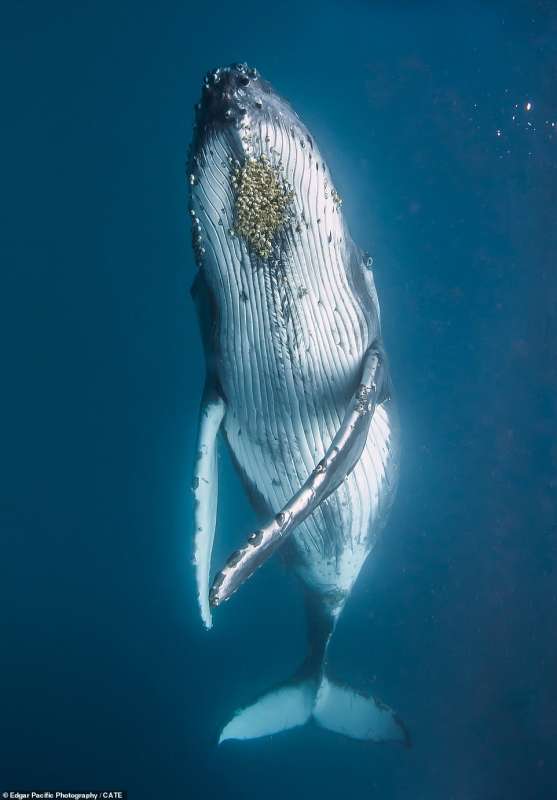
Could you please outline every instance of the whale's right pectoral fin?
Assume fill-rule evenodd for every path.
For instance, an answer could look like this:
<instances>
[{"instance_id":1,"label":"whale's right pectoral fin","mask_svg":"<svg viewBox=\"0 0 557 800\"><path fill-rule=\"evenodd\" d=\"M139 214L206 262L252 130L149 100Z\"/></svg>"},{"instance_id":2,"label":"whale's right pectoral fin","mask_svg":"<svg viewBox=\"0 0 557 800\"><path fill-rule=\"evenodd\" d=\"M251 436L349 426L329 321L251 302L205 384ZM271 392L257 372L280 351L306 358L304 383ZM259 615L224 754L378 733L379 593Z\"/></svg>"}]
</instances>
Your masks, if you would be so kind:
<instances>
[{"instance_id":1,"label":"whale's right pectoral fin","mask_svg":"<svg viewBox=\"0 0 557 800\"><path fill-rule=\"evenodd\" d=\"M272 521L249 537L246 545L233 553L224 567L216 577L210 592L210 603L214 606L229 598L231 594L265 562L296 526L309 516L341 483L352 470L358 461L364 448L375 407L386 398L388 390L388 375L383 348L378 341L364 353L360 382L348 406L342 422L322 461L316 466L304 484Z\"/></svg>"},{"instance_id":2,"label":"whale's right pectoral fin","mask_svg":"<svg viewBox=\"0 0 557 800\"><path fill-rule=\"evenodd\" d=\"M201 404L195 466L193 479L195 536L194 545L194 560L199 604L202 619L207 629L212 626L211 610L209 603L209 579L217 511L218 485L217 452L218 433L225 411L225 403L208 377Z\"/></svg>"}]
</instances>

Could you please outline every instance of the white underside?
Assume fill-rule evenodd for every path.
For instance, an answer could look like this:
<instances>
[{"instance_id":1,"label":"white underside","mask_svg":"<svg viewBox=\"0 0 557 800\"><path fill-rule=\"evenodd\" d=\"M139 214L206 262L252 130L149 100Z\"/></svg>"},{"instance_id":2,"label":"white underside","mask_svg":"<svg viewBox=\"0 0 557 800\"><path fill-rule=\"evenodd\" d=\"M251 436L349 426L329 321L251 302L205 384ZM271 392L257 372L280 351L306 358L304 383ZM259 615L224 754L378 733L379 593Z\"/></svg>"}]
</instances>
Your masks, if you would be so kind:
<instances>
[{"instance_id":1,"label":"white underside","mask_svg":"<svg viewBox=\"0 0 557 800\"><path fill-rule=\"evenodd\" d=\"M293 686L288 686L266 695L253 705L237 713L221 732L219 743L229 739L252 739L274 734L284 730L288 730L305 724L311 716L315 698L316 686L312 680Z\"/></svg>"},{"instance_id":2,"label":"white underside","mask_svg":"<svg viewBox=\"0 0 557 800\"><path fill-rule=\"evenodd\" d=\"M378 330L378 308L364 307L348 276L345 226L338 206L334 203L330 178L317 148L300 144L300 131L293 133L286 121L258 121L254 129L254 157L265 151L272 163L281 163L285 178L295 192L296 221L283 233L284 272L278 280L269 265L254 264L244 242L230 233L234 225L234 200L230 182L230 158L234 131L218 131L203 147L191 199L203 232L204 272L217 301L219 318L218 376L228 403L223 426L230 446L248 482L270 513L276 513L290 500L325 453L340 426L350 394L358 382L364 354ZM306 582L325 593L336 589L349 592L377 536L381 519L396 480L396 445L388 406L376 408L362 457L350 476L293 534L297 569ZM364 270L361 277L374 292L371 274Z\"/></svg>"},{"instance_id":3,"label":"white underside","mask_svg":"<svg viewBox=\"0 0 557 800\"><path fill-rule=\"evenodd\" d=\"M406 742L406 734L392 710L372 697L367 697L347 687L336 685L324 677L319 682L308 680L292 685L288 685L265 695L252 705L238 711L221 732L219 744L230 739L247 740L271 735L303 725L312 719L321 727L350 738L374 742L389 741Z\"/></svg>"},{"instance_id":4,"label":"white underside","mask_svg":"<svg viewBox=\"0 0 557 800\"><path fill-rule=\"evenodd\" d=\"M313 711L313 716L315 720L321 727L352 738L379 742L383 741L404 740L404 735L393 714L392 710L386 706L378 703L375 699L366 697L347 687L337 686L324 677L318 691Z\"/></svg>"}]
</instances>

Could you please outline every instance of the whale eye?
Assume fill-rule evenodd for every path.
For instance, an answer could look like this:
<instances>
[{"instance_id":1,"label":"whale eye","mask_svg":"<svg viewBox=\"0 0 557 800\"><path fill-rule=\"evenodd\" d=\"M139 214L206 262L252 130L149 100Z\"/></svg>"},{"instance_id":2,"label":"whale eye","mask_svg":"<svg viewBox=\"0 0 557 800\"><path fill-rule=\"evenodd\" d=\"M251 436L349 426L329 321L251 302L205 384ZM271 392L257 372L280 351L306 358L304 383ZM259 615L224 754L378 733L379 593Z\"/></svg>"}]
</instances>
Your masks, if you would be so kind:
<instances>
[{"instance_id":1,"label":"whale eye","mask_svg":"<svg viewBox=\"0 0 557 800\"><path fill-rule=\"evenodd\" d=\"M242 74L239 79L239 81L242 85L246 86L249 85L250 81L250 78L246 75Z\"/></svg>"}]
</instances>

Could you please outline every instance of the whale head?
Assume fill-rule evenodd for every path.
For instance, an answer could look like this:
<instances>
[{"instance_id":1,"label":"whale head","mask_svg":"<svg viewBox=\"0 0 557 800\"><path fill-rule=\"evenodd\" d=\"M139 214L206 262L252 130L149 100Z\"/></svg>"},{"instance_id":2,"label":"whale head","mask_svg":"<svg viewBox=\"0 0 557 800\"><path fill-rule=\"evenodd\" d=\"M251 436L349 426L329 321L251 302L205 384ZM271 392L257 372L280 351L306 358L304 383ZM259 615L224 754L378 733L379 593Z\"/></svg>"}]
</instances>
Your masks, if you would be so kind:
<instances>
[{"instance_id":1,"label":"whale head","mask_svg":"<svg viewBox=\"0 0 557 800\"><path fill-rule=\"evenodd\" d=\"M277 258L292 250L310 230L331 245L342 245L344 233L340 210L341 200L332 183L326 166L308 130L292 108L255 69L242 63L209 71L204 80L201 99L196 108L196 121L190 154L188 175L191 191L190 213L192 217L194 250L198 266L202 267L229 248L229 239L235 236L243 249L243 256L254 263Z\"/></svg>"},{"instance_id":2,"label":"whale head","mask_svg":"<svg viewBox=\"0 0 557 800\"><path fill-rule=\"evenodd\" d=\"M229 142L237 157L248 156L265 150L257 140L259 135L258 126L275 120L300 125L300 121L291 107L254 68L244 63L221 67L208 72L204 78L200 102L195 107L196 118L195 123L196 135L194 141L194 150L202 145L204 140L213 136L216 132L226 130L229 136Z\"/></svg>"},{"instance_id":3,"label":"whale head","mask_svg":"<svg viewBox=\"0 0 557 800\"><path fill-rule=\"evenodd\" d=\"M196 107L196 123L202 127L214 125L233 125L239 129L244 118L257 116L263 109L263 105L275 104L279 98L267 81L263 79L256 69L243 64L234 64L209 71L204 77L201 100Z\"/></svg>"}]
</instances>

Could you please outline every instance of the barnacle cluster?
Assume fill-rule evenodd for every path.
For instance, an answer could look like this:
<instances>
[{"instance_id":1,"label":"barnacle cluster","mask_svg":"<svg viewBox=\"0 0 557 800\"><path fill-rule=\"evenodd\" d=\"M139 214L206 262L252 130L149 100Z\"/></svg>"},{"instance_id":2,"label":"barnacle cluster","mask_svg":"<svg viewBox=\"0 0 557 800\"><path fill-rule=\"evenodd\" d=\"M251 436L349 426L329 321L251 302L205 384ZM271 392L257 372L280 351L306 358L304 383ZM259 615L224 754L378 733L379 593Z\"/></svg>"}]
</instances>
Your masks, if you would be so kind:
<instances>
[{"instance_id":1,"label":"barnacle cluster","mask_svg":"<svg viewBox=\"0 0 557 800\"><path fill-rule=\"evenodd\" d=\"M274 235L288 219L293 193L284 178L279 168L271 164L264 154L257 158L248 158L243 165L237 164L233 168L231 181L235 196L235 206L234 233L244 238L250 247L261 257L265 259L271 255Z\"/></svg>"},{"instance_id":2,"label":"barnacle cluster","mask_svg":"<svg viewBox=\"0 0 557 800\"><path fill-rule=\"evenodd\" d=\"M343 201L337 191L333 188L331 188L331 196L336 206L339 207L341 206Z\"/></svg>"}]
</instances>

